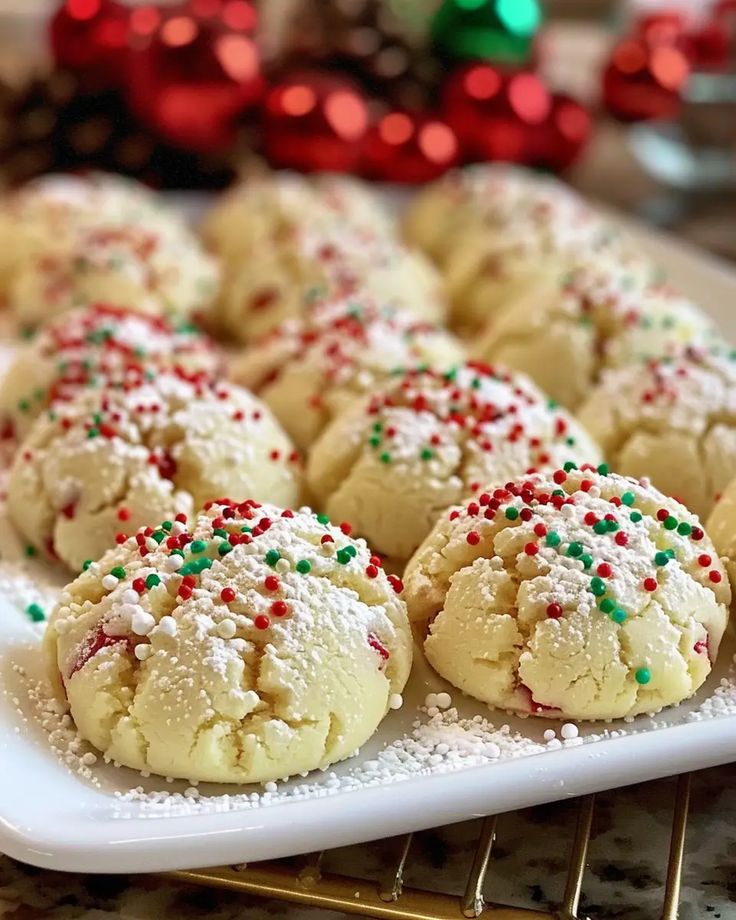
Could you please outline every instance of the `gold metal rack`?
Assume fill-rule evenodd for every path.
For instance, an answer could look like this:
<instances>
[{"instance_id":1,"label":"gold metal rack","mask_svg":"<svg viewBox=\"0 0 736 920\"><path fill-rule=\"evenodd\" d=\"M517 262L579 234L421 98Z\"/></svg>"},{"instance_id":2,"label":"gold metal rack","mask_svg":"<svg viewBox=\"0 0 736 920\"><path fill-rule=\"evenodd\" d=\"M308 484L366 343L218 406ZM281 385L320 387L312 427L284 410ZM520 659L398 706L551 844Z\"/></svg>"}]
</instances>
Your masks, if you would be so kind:
<instances>
[{"instance_id":1,"label":"gold metal rack","mask_svg":"<svg viewBox=\"0 0 736 920\"><path fill-rule=\"evenodd\" d=\"M397 853L385 877L378 881L321 872L324 852L309 854L296 862L284 860L237 866L167 873L167 877L194 884L227 889L316 908L330 909L361 916L402 920L459 920L487 914L495 920L584 920L578 912L582 892L595 805L595 795L578 800L577 821L570 849L564 895L558 910L554 913L493 903L484 898L484 884L496 834L496 816L483 819L462 895L458 896L403 886L403 878L411 853L412 833L391 842ZM690 773L678 777L675 794L661 920L677 920L691 787Z\"/></svg>"}]
</instances>

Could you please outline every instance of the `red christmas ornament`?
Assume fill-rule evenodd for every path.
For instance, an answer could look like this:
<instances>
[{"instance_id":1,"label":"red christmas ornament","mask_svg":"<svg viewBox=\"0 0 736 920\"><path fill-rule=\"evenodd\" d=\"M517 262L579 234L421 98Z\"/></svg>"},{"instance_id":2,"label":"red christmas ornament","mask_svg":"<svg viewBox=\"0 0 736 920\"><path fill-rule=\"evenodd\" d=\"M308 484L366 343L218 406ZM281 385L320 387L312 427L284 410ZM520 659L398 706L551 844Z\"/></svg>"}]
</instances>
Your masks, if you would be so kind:
<instances>
[{"instance_id":1,"label":"red christmas ornament","mask_svg":"<svg viewBox=\"0 0 736 920\"><path fill-rule=\"evenodd\" d=\"M625 121L630 121L671 118L677 115L681 102L681 92L690 74L690 65L683 51L670 42L650 42L640 37L628 37L621 41L614 50L603 76L603 97L605 105L613 115Z\"/></svg>"},{"instance_id":2,"label":"red christmas ornament","mask_svg":"<svg viewBox=\"0 0 736 920\"><path fill-rule=\"evenodd\" d=\"M534 132L548 119L551 109L551 99L548 89L537 75L527 71L506 73L489 64L479 62L466 65L451 75L443 90L443 104L446 118L457 134L467 158L479 160L500 160L512 162L526 162L529 157L529 141Z\"/></svg>"},{"instance_id":3,"label":"red christmas ornament","mask_svg":"<svg viewBox=\"0 0 736 920\"><path fill-rule=\"evenodd\" d=\"M551 111L545 122L529 133L530 156L528 161L531 165L556 172L566 169L579 157L589 141L592 130L592 120L589 112L577 101L566 95L557 94L552 97Z\"/></svg>"},{"instance_id":4,"label":"red christmas ornament","mask_svg":"<svg viewBox=\"0 0 736 920\"><path fill-rule=\"evenodd\" d=\"M368 113L364 97L352 82L345 78L315 70L294 74L273 86L266 95L264 107L263 138L265 153L273 165L305 171L326 171L349 172L355 170L359 162L368 125Z\"/></svg>"},{"instance_id":5,"label":"red christmas ornament","mask_svg":"<svg viewBox=\"0 0 736 920\"><path fill-rule=\"evenodd\" d=\"M364 167L367 174L373 178L386 181L409 183L420 183L433 180L459 162L459 145L456 135L447 123L433 116L397 111L385 115L370 129L365 148Z\"/></svg>"},{"instance_id":6,"label":"red christmas ornament","mask_svg":"<svg viewBox=\"0 0 736 920\"><path fill-rule=\"evenodd\" d=\"M128 43L129 9L114 0L65 0L52 17L49 26L49 38L54 59L58 67L71 70L84 86L96 89L120 84L124 74Z\"/></svg>"},{"instance_id":7,"label":"red christmas ornament","mask_svg":"<svg viewBox=\"0 0 736 920\"><path fill-rule=\"evenodd\" d=\"M250 0L192 0L174 7L138 6L131 13L131 52L129 58L127 97L132 110L143 121L173 143L196 150L211 152L231 148L236 138L238 119L244 111L258 102L264 89L260 58L254 38L257 16Z\"/></svg>"}]
</instances>

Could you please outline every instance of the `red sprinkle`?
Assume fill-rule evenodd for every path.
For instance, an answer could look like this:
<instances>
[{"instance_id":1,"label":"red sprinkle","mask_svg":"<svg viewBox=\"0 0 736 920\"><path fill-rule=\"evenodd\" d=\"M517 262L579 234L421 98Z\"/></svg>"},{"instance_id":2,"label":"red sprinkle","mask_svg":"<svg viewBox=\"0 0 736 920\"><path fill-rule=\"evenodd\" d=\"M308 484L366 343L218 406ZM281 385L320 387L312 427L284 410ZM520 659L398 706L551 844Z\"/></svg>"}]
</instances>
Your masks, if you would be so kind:
<instances>
[{"instance_id":1,"label":"red sprinkle","mask_svg":"<svg viewBox=\"0 0 736 920\"><path fill-rule=\"evenodd\" d=\"M643 586L646 591L653 592L657 590L658 584L657 580L652 577L648 577L644 579Z\"/></svg>"},{"instance_id":2,"label":"red sprinkle","mask_svg":"<svg viewBox=\"0 0 736 920\"><path fill-rule=\"evenodd\" d=\"M332 543L334 542L334 538L329 534L326 534L321 537L321 544Z\"/></svg>"},{"instance_id":3,"label":"red sprinkle","mask_svg":"<svg viewBox=\"0 0 736 920\"><path fill-rule=\"evenodd\" d=\"M547 530L546 526L542 523L535 524L534 531L535 535L539 537L543 537L547 535Z\"/></svg>"},{"instance_id":4,"label":"red sprinkle","mask_svg":"<svg viewBox=\"0 0 736 920\"><path fill-rule=\"evenodd\" d=\"M275 600L271 605L270 610L273 615L277 617L281 617L285 616L288 612L288 606L286 602L282 600ZM256 617L256 625L258 625L257 621L258 619Z\"/></svg>"},{"instance_id":5,"label":"red sprinkle","mask_svg":"<svg viewBox=\"0 0 736 920\"><path fill-rule=\"evenodd\" d=\"M235 590L231 587L226 587L222 589L220 594L221 600L226 603L229 603L235 600L236 594Z\"/></svg>"},{"instance_id":6,"label":"red sprinkle","mask_svg":"<svg viewBox=\"0 0 736 920\"><path fill-rule=\"evenodd\" d=\"M121 545L127 541L127 535L121 532L121 533L116 534L115 538L115 542L119 545Z\"/></svg>"},{"instance_id":7,"label":"red sprinkle","mask_svg":"<svg viewBox=\"0 0 736 920\"><path fill-rule=\"evenodd\" d=\"M180 585L177 593L183 600L187 600L191 597L193 589L185 584Z\"/></svg>"},{"instance_id":8,"label":"red sprinkle","mask_svg":"<svg viewBox=\"0 0 736 920\"><path fill-rule=\"evenodd\" d=\"M610 564L604 562L599 564L596 571L599 576L605 578L610 577L612 573L612 569Z\"/></svg>"},{"instance_id":9,"label":"red sprinkle","mask_svg":"<svg viewBox=\"0 0 736 920\"><path fill-rule=\"evenodd\" d=\"M117 513L117 516L120 521L125 521L130 519L132 513L130 509L126 507L120 507Z\"/></svg>"},{"instance_id":10,"label":"red sprinkle","mask_svg":"<svg viewBox=\"0 0 736 920\"><path fill-rule=\"evenodd\" d=\"M553 474L553 481L557 484L561 484L565 482L567 478L567 474L562 470L556 470Z\"/></svg>"},{"instance_id":11,"label":"red sprinkle","mask_svg":"<svg viewBox=\"0 0 736 920\"><path fill-rule=\"evenodd\" d=\"M254 622L255 627L260 630L266 630L270 625L270 621L267 615L260 614L255 617Z\"/></svg>"},{"instance_id":12,"label":"red sprinkle","mask_svg":"<svg viewBox=\"0 0 736 920\"><path fill-rule=\"evenodd\" d=\"M480 535L475 531L471 531L467 534L466 539L467 543L473 546L478 545L480 541Z\"/></svg>"},{"instance_id":13,"label":"red sprinkle","mask_svg":"<svg viewBox=\"0 0 736 920\"><path fill-rule=\"evenodd\" d=\"M616 544L620 546L626 546L628 543L628 536L622 531L618 531L615 535L614 539Z\"/></svg>"},{"instance_id":14,"label":"red sprinkle","mask_svg":"<svg viewBox=\"0 0 736 920\"><path fill-rule=\"evenodd\" d=\"M709 580L713 583L720 583L722 580L722 576L720 572L716 570L711 570L709 573Z\"/></svg>"},{"instance_id":15,"label":"red sprinkle","mask_svg":"<svg viewBox=\"0 0 736 920\"><path fill-rule=\"evenodd\" d=\"M693 541L699 541L704 537L704 532L701 528L697 527L693 527L690 536Z\"/></svg>"},{"instance_id":16,"label":"red sprinkle","mask_svg":"<svg viewBox=\"0 0 736 920\"><path fill-rule=\"evenodd\" d=\"M698 558L698 562L701 567L706 567L710 565L712 561L711 556L707 554L701 554Z\"/></svg>"},{"instance_id":17,"label":"red sprinkle","mask_svg":"<svg viewBox=\"0 0 736 920\"><path fill-rule=\"evenodd\" d=\"M133 580L132 585L133 590L140 594L144 593L146 589L145 579L139 577Z\"/></svg>"},{"instance_id":18,"label":"red sprinkle","mask_svg":"<svg viewBox=\"0 0 736 920\"><path fill-rule=\"evenodd\" d=\"M270 592L274 592L278 590L279 586L279 581L277 577L273 575L267 575L264 581L264 586L266 590Z\"/></svg>"},{"instance_id":19,"label":"red sprinkle","mask_svg":"<svg viewBox=\"0 0 736 920\"><path fill-rule=\"evenodd\" d=\"M563 611L561 605L553 602L547 605L546 612L548 617L556 619L562 616Z\"/></svg>"},{"instance_id":20,"label":"red sprinkle","mask_svg":"<svg viewBox=\"0 0 736 920\"><path fill-rule=\"evenodd\" d=\"M404 588L403 582L398 576L391 574L387 576L389 582L394 590L397 594L402 592Z\"/></svg>"},{"instance_id":21,"label":"red sprinkle","mask_svg":"<svg viewBox=\"0 0 736 920\"><path fill-rule=\"evenodd\" d=\"M537 543L529 542L524 547L524 551L526 555L531 556L535 555L539 552L539 547Z\"/></svg>"},{"instance_id":22,"label":"red sprinkle","mask_svg":"<svg viewBox=\"0 0 736 920\"><path fill-rule=\"evenodd\" d=\"M372 579L378 577L378 568L374 565L370 564L366 567L365 572L366 576Z\"/></svg>"}]
</instances>

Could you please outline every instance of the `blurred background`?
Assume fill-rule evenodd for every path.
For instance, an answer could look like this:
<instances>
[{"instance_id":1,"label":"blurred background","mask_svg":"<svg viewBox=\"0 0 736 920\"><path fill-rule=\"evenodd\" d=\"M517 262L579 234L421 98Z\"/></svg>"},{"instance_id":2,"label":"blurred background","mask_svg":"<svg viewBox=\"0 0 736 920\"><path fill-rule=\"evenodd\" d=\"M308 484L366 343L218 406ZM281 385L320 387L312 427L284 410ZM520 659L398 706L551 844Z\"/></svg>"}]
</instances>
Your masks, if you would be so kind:
<instances>
[{"instance_id":1,"label":"blurred background","mask_svg":"<svg viewBox=\"0 0 736 920\"><path fill-rule=\"evenodd\" d=\"M502 159L561 174L585 193L674 231L726 257L736 258L736 0L311 0L177 0L157 3L110 0L0 0L0 180L8 186L50 169L98 168L123 172L165 189L217 189L237 175L270 165L308 171L328 169L354 173L379 182L417 183L431 180L459 163Z\"/></svg>"}]
</instances>

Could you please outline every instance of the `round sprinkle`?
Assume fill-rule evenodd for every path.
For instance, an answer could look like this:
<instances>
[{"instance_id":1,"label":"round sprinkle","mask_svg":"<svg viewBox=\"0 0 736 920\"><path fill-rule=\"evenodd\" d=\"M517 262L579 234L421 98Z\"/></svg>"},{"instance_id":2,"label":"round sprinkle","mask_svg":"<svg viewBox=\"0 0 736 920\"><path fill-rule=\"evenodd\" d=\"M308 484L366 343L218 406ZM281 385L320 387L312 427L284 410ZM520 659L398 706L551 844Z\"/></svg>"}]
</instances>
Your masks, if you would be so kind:
<instances>
[{"instance_id":1,"label":"round sprinkle","mask_svg":"<svg viewBox=\"0 0 736 920\"><path fill-rule=\"evenodd\" d=\"M154 573L150 573L146 578L145 582L146 588L150 589L157 586L161 584L161 580L159 576Z\"/></svg>"},{"instance_id":2,"label":"round sprinkle","mask_svg":"<svg viewBox=\"0 0 736 920\"><path fill-rule=\"evenodd\" d=\"M621 495L621 499L622 503L630 507L634 504L635 500L635 495L631 492L626 491Z\"/></svg>"},{"instance_id":3,"label":"round sprinkle","mask_svg":"<svg viewBox=\"0 0 736 920\"><path fill-rule=\"evenodd\" d=\"M561 537L555 531L550 531L547 535L545 540L546 544L550 546L555 547L559 545L561 541Z\"/></svg>"},{"instance_id":4,"label":"round sprinkle","mask_svg":"<svg viewBox=\"0 0 736 920\"><path fill-rule=\"evenodd\" d=\"M610 616L613 621L619 624L623 623L627 618L627 614L625 610L619 607L617 607L611 612Z\"/></svg>"},{"instance_id":5,"label":"round sprinkle","mask_svg":"<svg viewBox=\"0 0 736 920\"><path fill-rule=\"evenodd\" d=\"M709 573L709 579L712 583L716 584L722 582L722 576L720 572L716 570L711 570Z\"/></svg>"},{"instance_id":6,"label":"round sprinkle","mask_svg":"<svg viewBox=\"0 0 736 920\"><path fill-rule=\"evenodd\" d=\"M605 598L599 603L599 608L602 612L606 614L610 614L616 609L616 605L615 601L611 598Z\"/></svg>"},{"instance_id":7,"label":"round sprinkle","mask_svg":"<svg viewBox=\"0 0 736 920\"><path fill-rule=\"evenodd\" d=\"M285 616L288 612L288 606L286 602L282 600L277 600L272 603L270 609L272 614L277 617L281 617Z\"/></svg>"},{"instance_id":8,"label":"round sprinkle","mask_svg":"<svg viewBox=\"0 0 736 920\"><path fill-rule=\"evenodd\" d=\"M277 564L281 557L279 551L275 549L270 549L272 550L268 550L265 556L265 561L269 566L273 567Z\"/></svg>"},{"instance_id":9,"label":"round sprinkle","mask_svg":"<svg viewBox=\"0 0 736 920\"><path fill-rule=\"evenodd\" d=\"M308 574L311 570L312 566L310 562L306 558L298 561L295 567L297 572L301 574Z\"/></svg>"},{"instance_id":10,"label":"round sprinkle","mask_svg":"<svg viewBox=\"0 0 736 920\"><path fill-rule=\"evenodd\" d=\"M194 554L198 554L204 552L207 546L206 542L202 540L194 540L190 545L190 551Z\"/></svg>"},{"instance_id":11,"label":"round sprinkle","mask_svg":"<svg viewBox=\"0 0 736 920\"><path fill-rule=\"evenodd\" d=\"M223 602L229 603L235 600L236 594L235 590L231 587L224 587L220 593L220 597Z\"/></svg>"},{"instance_id":12,"label":"round sprinkle","mask_svg":"<svg viewBox=\"0 0 736 920\"><path fill-rule=\"evenodd\" d=\"M119 579L124 578L126 573L124 568L121 566L116 566L111 569L110 574Z\"/></svg>"},{"instance_id":13,"label":"round sprinkle","mask_svg":"<svg viewBox=\"0 0 736 920\"><path fill-rule=\"evenodd\" d=\"M658 566L663 566L667 565L670 560L670 556L664 551L658 551L654 557L654 563Z\"/></svg>"},{"instance_id":14,"label":"round sprinkle","mask_svg":"<svg viewBox=\"0 0 736 920\"><path fill-rule=\"evenodd\" d=\"M644 579L643 586L645 590L649 592L653 592L657 590L658 584L657 580L652 577L648 577Z\"/></svg>"},{"instance_id":15,"label":"round sprinkle","mask_svg":"<svg viewBox=\"0 0 736 920\"><path fill-rule=\"evenodd\" d=\"M270 624L270 620L268 616L262 614L258 614L254 619L254 625L257 629L262 630L269 628Z\"/></svg>"},{"instance_id":16,"label":"round sprinkle","mask_svg":"<svg viewBox=\"0 0 736 920\"><path fill-rule=\"evenodd\" d=\"M26 613L33 622L41 622L46 618L42 607L37 603L31 603L26 608Z\"/></svg>"},{"instance_id":17,"label":"round sprinkle","mask_svg":"<svg viewBox=\"0 0 736 920\"><path fill-rule=\"evenodd\" d=\"M264 580L264 586L266 590L270 592L274 592L278 590L279 586L279 581L277 577L273 575L268 575Z\"/></svg>"},{"instance_id":18,"label":"round sprinkle","mask_svg":"<svg viewBox=\"0 0 736 920\"><path fill-rule=\"evenodd\" d=\"M475 531L471 531L467 534L466 539L467 543L473 546L479 545L480 540L480 534Z\"/></svg>"},{"instance_id":19,"label":"round sprinkle","mask_svg":"<svg viewBox=\"0 0 736 920\"><path fill-rule=\"evenodd\" d=\"M648 684L651 679L651 673L649 669L645 667L643 667L636 670L635 674L635 678L638 683L642 685Z\"/></svg>"},{"instance_id":20,"label":"round sprinkle","mask_svg":"<svg viewBox=\"0 0 736 920\"><path fill-rule=\"evenodd\" d=\"M560 604L554 602L549 604L548 603L546 610L547 616L554 619L558 619L562 616L563 610Z\"/></svg>"},{"instance_id":21,"label":"round sprinkle","mask_svg":"<svg viewBox=\"0 0 736 920\"><path fill-rule=\"evenodd\" d=\"M519 516L519 510L512 506L505 509L505 517L509 520L516 520Z\"/></svg>"}]
</instances>

